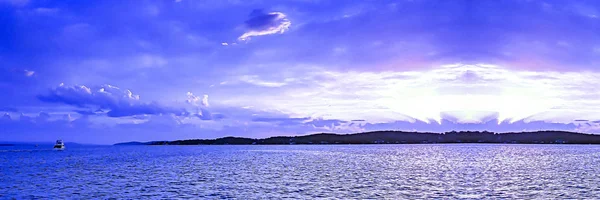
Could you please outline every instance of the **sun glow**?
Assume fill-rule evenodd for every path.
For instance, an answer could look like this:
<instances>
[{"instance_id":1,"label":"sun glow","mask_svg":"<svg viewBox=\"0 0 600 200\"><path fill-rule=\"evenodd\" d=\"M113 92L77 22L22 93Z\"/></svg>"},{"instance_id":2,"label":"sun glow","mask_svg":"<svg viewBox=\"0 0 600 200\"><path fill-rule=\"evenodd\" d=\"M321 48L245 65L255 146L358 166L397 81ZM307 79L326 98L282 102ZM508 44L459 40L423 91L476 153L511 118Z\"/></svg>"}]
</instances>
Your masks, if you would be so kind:
<instances>
[{"instance_id":1,"label":"sun glow","mask_svg":"<svg viewBox=\"0 0 600 200\"><path fill-rule=\"evenodd\" d=\"M353 71L343 72L329 71L312 68L308 71L299 71L305 78L289 81L285 75L280 76L286 84L271 89L278 89L277 95L265 95L254 102L256 107L270 107L295 116L308 116L347 120L366 119L379 122L400 120L413 121L418 120L430 123L442 123L443 119L461 123L481 123L496 119L500 123L511 123L521 120L530 120L544 117L539 116L565 105L565 102L572 102L571 97L575 95L589 94L587 85L573 81L580 74L543 73L511 70L492 65L466 65L457 64L441 66L427 71L386 72L359 72ZM254 77L258 80L276 83L279 80L263 80L259 77ZM234 105L237 101L233 100L228 102ZM590 105L598 105L594 102Z\"/></svg>"},{"instance_id":2,"label":"sun glow","mask_svg":"<svg viewBox=\"0 0 600 200\"><path fill-rule=\"evenodd\" d=\"M528 97L499 94L501 95L441 95L421 96L409 98L402 97L392 98L392 100L387 100L381 101L381 105L386 105L390 110L408 115L418 120L427 122L431 120L441 123L442 113L449 115L456 119L458 123L482 123L486 116L496 114L499 123L507 120L511 123L551 109L555 104L548 100L538 97L532 96Z\"/></svg>"},{"instance_id":3,"label":"sun glow","mask_svg":"<svg viewBox=\"0 0 600 200\"><path fill-rule=\"evenodd\" d=\"M548 110L557 105L558 101L543 95L549 92L547 87L532 84L527 87L521 87L507 80L515 80L514 75L490 65L479 66L463 65L450 65L414 76L413 82L422 82L431 81L430 84L414 85L409 88L402 84L397 84L379 92L380 98L377 103L388 108L392 111L402 113L415 119L427 122L431 120L441 123L442 115L449 115L460 123L481 123L490 115L496 115L499 123L507 120L511 123Z\"/></svg>"}]
</instances>

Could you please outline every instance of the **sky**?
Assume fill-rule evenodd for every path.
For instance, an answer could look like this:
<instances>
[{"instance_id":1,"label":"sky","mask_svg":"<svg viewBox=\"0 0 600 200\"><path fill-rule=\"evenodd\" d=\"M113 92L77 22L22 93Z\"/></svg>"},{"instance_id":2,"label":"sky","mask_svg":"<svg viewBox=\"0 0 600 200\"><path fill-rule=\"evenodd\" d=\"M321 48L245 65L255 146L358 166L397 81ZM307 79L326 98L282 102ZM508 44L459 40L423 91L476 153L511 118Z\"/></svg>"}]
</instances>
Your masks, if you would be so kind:
<instances>
[{"instance_id":1,"label":"sky","mask_svg":"<svg viewBox=\"0 0 600 200\"><path fill-rule=\"evenodd\" d=\"M0 0L0 141L52 141L60 138L70 142L109 144L117 142L167 140L236 136L256 138L283 135L300 135L325 132L340 133L386 130L441 132L456 130L485 130L499 132L549 130L561 130L600 134L600 2L591 0L572 1L552 0L396 0L343 1L331 0L214 0L102 1Z\"/></svg>"}]
</instances>

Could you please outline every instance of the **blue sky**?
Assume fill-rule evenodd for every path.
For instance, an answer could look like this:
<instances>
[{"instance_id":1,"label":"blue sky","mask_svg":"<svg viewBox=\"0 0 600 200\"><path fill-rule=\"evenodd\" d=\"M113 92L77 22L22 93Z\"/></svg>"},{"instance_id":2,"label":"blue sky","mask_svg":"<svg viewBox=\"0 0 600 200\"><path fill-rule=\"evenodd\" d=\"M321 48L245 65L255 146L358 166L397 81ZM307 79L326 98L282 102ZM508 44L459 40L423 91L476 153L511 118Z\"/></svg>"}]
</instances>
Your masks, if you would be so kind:
<instances>
[{"instance_id":1,"label":"blue sky","mask_svg":"<svg viewBox=\"0 0 600 200\"><path fill-rule=\"evenodd\" d=\"M600 134L600 3L596 1L488 0L475 1L467 0L339 1L305 0L271 1L238 0L92 1L0 0L0 115L0 141L49 141L61 138L67 141L91 143L209 138L228 136L265 137L276 135L295 135L322 132L348 133L376 130L444 131L459 130L518 131L527 130L566 130Z\"/></svg>"}]
</instances>

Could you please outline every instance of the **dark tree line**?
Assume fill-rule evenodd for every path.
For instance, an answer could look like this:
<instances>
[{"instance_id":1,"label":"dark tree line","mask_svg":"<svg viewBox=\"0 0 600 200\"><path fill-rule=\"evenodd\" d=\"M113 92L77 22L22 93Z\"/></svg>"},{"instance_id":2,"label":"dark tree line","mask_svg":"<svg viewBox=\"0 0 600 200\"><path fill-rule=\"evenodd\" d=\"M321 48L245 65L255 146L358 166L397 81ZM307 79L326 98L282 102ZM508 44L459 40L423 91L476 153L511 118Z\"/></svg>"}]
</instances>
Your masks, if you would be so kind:
<instances>
[{"instance_id":1,"label":"dark tree line","mask_svg":"<svg viewBox=\"0 0 600 200\"><path fill-rule=\"evenodd\" d=\"M600 144L600 135L587 134L562 131L510 132L512 133L498 133L483 131L454 131L442 133L418 132L388 131L375 131L373 132L367 132L351 134L341 134L323 133L300 136L280 136L261 139L257 139L237 137L226 137L214 139L199 139L168 141L157 141L145 143L136 143L134 144L157 145L215 145L230 144L249 145L253 144L260 145L283 144L408 144L431 143L507 143L530 144ZM124 144L133 144L131 143L121 143Z\"/></svg>"}]
</instances>

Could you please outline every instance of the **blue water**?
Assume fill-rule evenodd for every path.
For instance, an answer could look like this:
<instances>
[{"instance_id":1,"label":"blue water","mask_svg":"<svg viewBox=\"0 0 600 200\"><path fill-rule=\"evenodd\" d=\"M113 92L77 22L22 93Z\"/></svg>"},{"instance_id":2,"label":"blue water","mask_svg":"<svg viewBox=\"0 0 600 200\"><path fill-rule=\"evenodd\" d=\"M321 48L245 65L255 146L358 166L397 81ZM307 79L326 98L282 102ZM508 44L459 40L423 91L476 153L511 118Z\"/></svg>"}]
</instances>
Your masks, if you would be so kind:
<instances>
[{"instance_id":1,"label":"blue water","mask_svg":"<svg viewBox=\"0 0 600 200\"><path fill-rule=\"evenodd\" d=\"M448 199L517 198L521 199L600 198L600 146L588 145L499 145L458 144L438 145L311 145L271 146L123 146L69 147L64 151L54 151L48 148L0 147L0 199L70 199L143 198L260 199L295 198L376 199L389 198L393 199L438 198Z\"/></svg>"}]
</instances>

